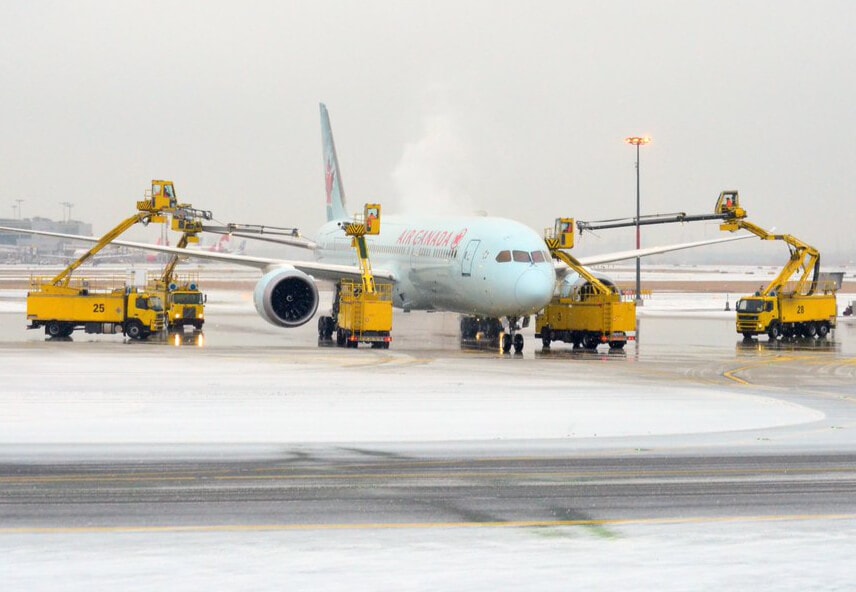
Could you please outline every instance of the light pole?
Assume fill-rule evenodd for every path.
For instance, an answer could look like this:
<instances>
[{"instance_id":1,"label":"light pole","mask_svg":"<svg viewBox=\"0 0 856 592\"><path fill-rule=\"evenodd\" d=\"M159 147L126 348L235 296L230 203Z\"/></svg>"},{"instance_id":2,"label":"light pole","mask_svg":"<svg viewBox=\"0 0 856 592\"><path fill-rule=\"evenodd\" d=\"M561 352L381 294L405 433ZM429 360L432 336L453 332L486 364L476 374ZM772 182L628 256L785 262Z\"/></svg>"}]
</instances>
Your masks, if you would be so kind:
<instances>
[{"instance_id":1,"label":"light pole","mask_svg":"<svg viewBox=\"0 0 856 592\"><path fill-rule=\"evenodd\" d=\"M67 222L71 220L71 209L74 205L73 203L65 201L59 203L64 207L63 212L63 222Z\"/></svg>"},{"instance_id":2,"label":"light pole","mask_svg":"<svg viewBox=\"0 0 856 592\"><path fill-rule=\"evenodd\" d=\"M24 199L16 199L15 201L17 202L18 206L18 218L22 220L22 210L21 203L25 201Z\"/></svg>"},{"instance_id":3,"label":"light pole","mask_svg":"<svg viewBox=\"0 0 856 592\"><path fill-rule=\"evenodd\" d=\"M640 146L645 145L651 142L651 137L628 137L624 141L636 147L636 161L635 165L636 169L636 248L638 251L641 247L640 222L641 211L640 210L640 173L639 164ZM640 258L636 257L636 305L640 307L643 303L641 297L641 271Z\"/></svg>"}]
</instances>

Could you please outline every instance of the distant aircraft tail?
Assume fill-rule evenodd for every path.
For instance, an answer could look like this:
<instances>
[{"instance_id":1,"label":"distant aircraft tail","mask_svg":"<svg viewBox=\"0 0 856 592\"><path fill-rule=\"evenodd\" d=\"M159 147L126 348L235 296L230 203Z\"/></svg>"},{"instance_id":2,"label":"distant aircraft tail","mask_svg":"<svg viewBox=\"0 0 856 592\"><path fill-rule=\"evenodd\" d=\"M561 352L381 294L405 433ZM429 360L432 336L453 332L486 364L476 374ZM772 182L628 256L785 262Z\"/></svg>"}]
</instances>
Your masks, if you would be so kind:
<instances>
[{"instance_id":1,"label":"distant aircraft tail","mask_svg":"<svg viewBox=\"0 0 856 592\"><path fill-rule=\"evenodd\" d=\"M329 117L326 106L321 102L320 106L325 180L327 221L349 219L345 205L345 197Z\"/></svg>"}]
</instances>

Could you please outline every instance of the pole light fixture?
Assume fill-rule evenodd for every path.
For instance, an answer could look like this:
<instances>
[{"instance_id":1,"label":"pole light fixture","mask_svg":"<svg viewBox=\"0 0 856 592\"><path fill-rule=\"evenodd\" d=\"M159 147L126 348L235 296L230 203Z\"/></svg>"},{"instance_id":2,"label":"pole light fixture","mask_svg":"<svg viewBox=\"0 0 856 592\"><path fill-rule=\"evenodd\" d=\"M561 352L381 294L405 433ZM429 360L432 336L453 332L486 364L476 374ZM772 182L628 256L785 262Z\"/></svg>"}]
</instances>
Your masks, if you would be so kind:
<instances>
[{"instance_id":1,"label":"pole light fixture","mask_svg":"<svg viewBox=\"0 0 856 592\"><path fill-rule=\"evenodd\" d=\"M649 143L653 140L649 137L632 136L625 138L625 142L636 147L636 161L635 165L636 169L636 249L641 249L640 222L641 213L640 208L640 169L639 165L640 147ZM640 258L636 257L636 302L637 306L642 306L641 291L641 269Z\"/></svg>"}]
</instances>

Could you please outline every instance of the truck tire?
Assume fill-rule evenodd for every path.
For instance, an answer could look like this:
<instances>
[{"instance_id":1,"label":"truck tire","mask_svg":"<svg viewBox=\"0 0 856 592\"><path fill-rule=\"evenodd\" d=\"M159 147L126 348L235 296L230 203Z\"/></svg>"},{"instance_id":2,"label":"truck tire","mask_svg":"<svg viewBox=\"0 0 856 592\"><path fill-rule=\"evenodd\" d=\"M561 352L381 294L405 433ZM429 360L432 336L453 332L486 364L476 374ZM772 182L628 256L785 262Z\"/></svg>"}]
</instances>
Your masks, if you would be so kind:
<instances>
[{"instance_id":1,"label":"truck tire","mask_svg":"<svg viewBox=\"0 0 856 592\"><path fill-rule=\"evenodd\" d=\"M139 340L145 339L146 335L142 325L138 320L132 320L127 322L125 329L125 332L128 337L132 339Z\"/></svg>"},{"instance_id":2,"label":"truck tire","mask_svg":"<svg viewBox=\"0 0 856 592\"><path fill-rule=\"evenodd\" d=\"M819 325L817 334L819 339L824 339L828 336L829 330L829 324L824 322Z\"/></svg>"},{"instance_id":3,"label":"truck tire","mask_svg":"<svg viewBox=\"0 0 856 592\"><path fill-rule=\"evenodd\" d=\"M805 336L812 339L816 337L818 332L817 325L813 322L809 322L805 327Z\"/></svg>"},{"instance_id":4,"label":"truck tire","mask_svg":"<svg viewBox=\"0 0 856 592\"><path fill-rule=\"evenodd\" d=\"M46 334L52 338L61 337L63 336L63 327L59 321L51 321L47 323L45 328Z\"/></svg>"},{"instance_id":5,"label":"truck tire","mask_svg":"<svg viewBox=\"0 0 856 592\"><path fill-rule=\"evenodd\" d=\"M600 339L599 336L592 334L587 334L583 339L583 347L586 349L595 350L600 343Z\"/></svg>"},{"instance_id":6,"label":"truck tire","mask_svg":"<svg viewBox=\"0 0 856 592\"><path fill-rule=\"evenodd\" d=\"M544 348L550 348L551 340L552 342L551 330L549 326L545 326L541 331L542 344Z\"/></svg>"},{"instance_id":7,"label":"truck tire","mask_svg":"<svg viewBox=\"0 0 856 592\"><path fill-rule=\"evenodd\" d=\"M768 328L768 336L770 341L776 341L781 335L781 326L778 321L774 321Z\"/></svg>"}]
</instances>

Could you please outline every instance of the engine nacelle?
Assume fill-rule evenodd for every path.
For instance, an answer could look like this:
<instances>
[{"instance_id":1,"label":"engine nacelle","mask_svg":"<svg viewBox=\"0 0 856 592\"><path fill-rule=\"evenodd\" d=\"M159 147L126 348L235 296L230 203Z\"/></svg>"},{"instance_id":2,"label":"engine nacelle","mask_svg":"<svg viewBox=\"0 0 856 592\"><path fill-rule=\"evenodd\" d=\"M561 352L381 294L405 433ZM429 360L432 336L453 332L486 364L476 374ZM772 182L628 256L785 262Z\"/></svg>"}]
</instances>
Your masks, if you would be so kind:
<instances>
[{"instance_id":1,"label":"engine nacelle","mask_svg":"<svg viewBox=\"0 0 856 592\"><path fill-rule=\"evenodd\" d=\"M319 297L315 283L311 277L297 269L289 268L281 268L266 273L258 282L254 291L254 302L256 309L260 316L273 325L290 328L301 326L310 320L318 309Z\"/></svg>"},{"instance_id":2,"label":"engine nacelle","mask_svg":"<svg viewBox=\"0 0 856 592\"><path fill-rule=\"evenodd\" d=\"M557 290L558 294L563 298L567 298L576 293L585 295L593 292L591 285L588 281L575 272L569 271L558 285ZM619 291L612 279L600 273L596 273L595 276L604 284L614 292Z\"/></svg>"}]
</instances>

